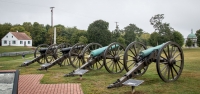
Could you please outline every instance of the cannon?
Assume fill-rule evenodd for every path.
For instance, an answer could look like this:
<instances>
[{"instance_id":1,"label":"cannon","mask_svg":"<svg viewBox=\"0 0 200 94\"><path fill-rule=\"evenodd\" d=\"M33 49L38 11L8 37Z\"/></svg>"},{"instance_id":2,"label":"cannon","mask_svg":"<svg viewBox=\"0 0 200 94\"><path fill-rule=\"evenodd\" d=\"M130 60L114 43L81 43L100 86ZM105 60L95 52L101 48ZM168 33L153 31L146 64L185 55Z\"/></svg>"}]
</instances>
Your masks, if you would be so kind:
<instances>
[{"instance_id":1,"label":"cannon","mask_svg":"<svg viewBox=\"0 0 200 94\"><path fill-rule=\"evenodd\" d=\"M88 44L83 50L82 49L81 56L86 57L84 56L88 57L87 60L83 60L82 58L83 65L81 66L77 69L71 72L63 76L67 77L76 75L80 75L81 78L83 74L84 74L89 70L98 70L105 66L105 69L110 73L119 73L123 71L124 70L123 61L123 55L125 50L123 46L124 45L122 45L118 43L114 42L115 43L112 43L108 46L102 47L100 44L96 43L92 43Z\"/></svg>"},{"instance_id":2,"label":"cannon","mask_svg":"<svg viewBox=\"0 0 200 94\"><path fill-rule=\"evenodd\" d=\"M57 64L61 66L65 65L69 65L73 64L74 61L75 63L75 58L79 56L79 54L83 49L85 46L84 44L80 43L75 44L74 46L70 47L70 45L66 43L65 43L58 45L58 46L54 52L54 55L52 55L56 57L56 60L53 61L49 63L42 64L41 66L42 67L37 70L46 70L51 67ZM70 58L71 60L68 59ZM69 54L70 53L72 54ZM48 59L47 60L48 62Z\"/></svg>"},{"instance_id":3,"label":"cannon","mask_svg":"<svg viewBox=\"0 0 200 94\"><path fill-rule=\"evenodd\" d=\"M21 67L26 66L30 66L28 65L35 63L33 62L38 62L39 64L43 64L47 62L50 62L56 58L53 54L54 50L55 50L56 46L55 44L48 46L50 45L44 44L42 44L38 46L37 47L34 52L34 59L32 60L28 60L24 62L19 66Z\"/></svg>"},{"instance_id":4,"label":"cannon","mask_svg":"<svg viewBox=\"0 0 200 94\"><path fill-rule=\"evenodd\" d=\"M125 75L112 84L111 84L106 88L110 88L119 87L125 85L131 86L133 91L134 91L135 86L136 86L140 85L143 81L144 80L139 80L131 79L142 75L147 71L149 63L150 65L152 61L156 63L157 72L160 78L165 82L172 82L177 80L180 76L182 72L184 65L184 56L183 52L181 48L177 43L169 41L169 42L164 43L155 47L150 48L146 49L146 45L145 47L142 43L137 42L133 42L128 45L124 53L124 57L123 63L124 61L124 67L126 71L128 71Z\"/></svg>"}]
</instances>

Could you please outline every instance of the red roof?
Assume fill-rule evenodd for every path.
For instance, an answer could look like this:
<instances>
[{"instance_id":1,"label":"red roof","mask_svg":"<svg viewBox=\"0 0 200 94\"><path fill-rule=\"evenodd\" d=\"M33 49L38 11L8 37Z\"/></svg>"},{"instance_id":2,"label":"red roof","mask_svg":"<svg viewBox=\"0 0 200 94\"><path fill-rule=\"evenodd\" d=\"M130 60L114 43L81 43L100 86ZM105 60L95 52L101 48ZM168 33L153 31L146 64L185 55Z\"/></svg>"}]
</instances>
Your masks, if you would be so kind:
<instances>
[{"instance_id":1,"label":"red roof","mask_svg":"<svg viewBox=\"0 0 200 94\"><path fill-rule=\"evenodd\" d=\"M9 32L12 34L19 40L32 40L28 35L22 32Z\"/></svg>"}]
</instances>

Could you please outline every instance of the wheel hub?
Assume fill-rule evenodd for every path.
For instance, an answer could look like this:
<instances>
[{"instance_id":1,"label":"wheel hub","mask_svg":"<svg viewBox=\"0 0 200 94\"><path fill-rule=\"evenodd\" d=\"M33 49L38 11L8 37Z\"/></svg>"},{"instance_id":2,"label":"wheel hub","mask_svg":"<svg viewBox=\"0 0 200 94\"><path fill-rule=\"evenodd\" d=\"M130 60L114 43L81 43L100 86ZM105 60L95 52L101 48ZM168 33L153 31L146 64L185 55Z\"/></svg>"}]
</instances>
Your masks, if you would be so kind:
<instances>
[{"instance_id":1,"label":"wheel hub","mask_svg":"<svg viewBox=\"0 0 200 94\"><path fill-rule=\"evenodd\" d=\"M176 64L176 60L171 58L169 62L169 66L170 64L171 66L175 64Z\"/></svg>"},{"instance_id":2,"label":"wheel hub","mask_svg":"<svg viewBox=\"0 0 200 94\"><path fill-rule=\"evenodd\" d=\"M120 59L120 57L119 56L115 56L114 58L114 62L118 62Z\"/></svg>"}]
</instances>

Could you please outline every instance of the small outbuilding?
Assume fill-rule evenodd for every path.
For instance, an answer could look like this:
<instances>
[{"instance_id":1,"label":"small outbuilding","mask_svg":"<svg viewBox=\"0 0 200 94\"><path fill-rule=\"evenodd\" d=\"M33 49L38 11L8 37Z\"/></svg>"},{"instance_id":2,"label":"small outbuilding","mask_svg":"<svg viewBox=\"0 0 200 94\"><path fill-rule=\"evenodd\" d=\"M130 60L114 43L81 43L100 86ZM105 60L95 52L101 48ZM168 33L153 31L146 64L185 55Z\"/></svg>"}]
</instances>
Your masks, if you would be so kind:
<instances>
[{"instance_id":1,"label":"small outbuilding","mask_svg":"<svg viewBox=\"0 0 200 94\"><path fill-rule=\"evenodd\" d=\"M2 43L1 41L2 45L3 46L32 46L32 40L27 34L23 32L17 32L19 31L15 32L9 32L1 39Z\"/></svg>"}]
</instances>

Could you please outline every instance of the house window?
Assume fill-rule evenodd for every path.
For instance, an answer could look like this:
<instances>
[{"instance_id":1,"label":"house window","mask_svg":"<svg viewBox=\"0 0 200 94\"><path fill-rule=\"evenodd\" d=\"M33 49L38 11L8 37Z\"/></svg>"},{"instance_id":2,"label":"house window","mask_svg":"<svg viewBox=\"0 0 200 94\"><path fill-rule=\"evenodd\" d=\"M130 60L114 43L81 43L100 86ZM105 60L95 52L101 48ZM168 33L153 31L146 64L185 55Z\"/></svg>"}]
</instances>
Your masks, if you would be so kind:
<instances>
[{"instance_id":1,"label":"house window","mask_svg":"<svg viewBox=\"0 0 200 94\"><path fill-rule=\"evenodd\" d=\"M28 44L30 44L30 41L28 41Z\"/></svg>"},{"instance_id":2,"label":"house window","mask_svg":"<svg viewBox=\"0 0 200 94\"><path fill-rule=\"evenodd\" d=\"M23 44L23 41L20 41L20 44Z\"/></svg>"},{"instance_id":3,"label":"house window","mask_svg":"<svg viewBox=\"0 0 200 94\"><path fill-rule=\"evenodd\" d=\"M16 44L16 41L12 41L12 44Z\"/></svg>"},{"instance_id":4,"label":"house window","mask_svg":"<svg viewBox=\"0 0 200 94\"><path fill-rule=\"evenodd\" d=\"M5 37L8 38L8 36Z\"/></svg>"},{"instance_id":5,"label":"house window","mask_svg":"<svg viewBox=\"0 0 200 94\"><path fill-rule=\"evenodd\" d=\"M13 36L12 37L13 39Z\"/></svg>"},{"instance_id":6,"label":"house window","mask_svg":"<svg viewBox=\"0 0 200 94\"><path fill-rule=\"evenodd\" d=\"M7 42L8 41L4 40L4 44L7 44Z\"/></svg>"}]
</instances>

